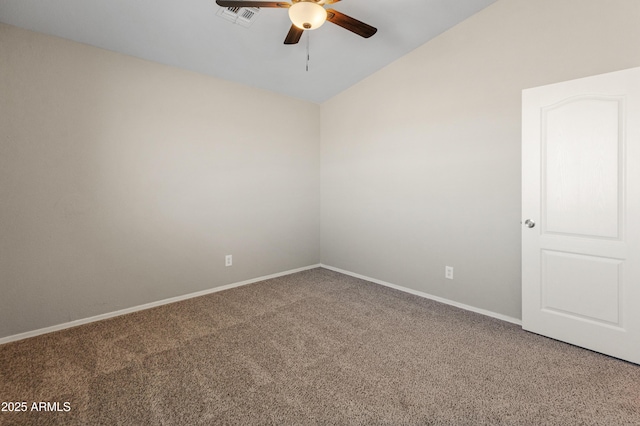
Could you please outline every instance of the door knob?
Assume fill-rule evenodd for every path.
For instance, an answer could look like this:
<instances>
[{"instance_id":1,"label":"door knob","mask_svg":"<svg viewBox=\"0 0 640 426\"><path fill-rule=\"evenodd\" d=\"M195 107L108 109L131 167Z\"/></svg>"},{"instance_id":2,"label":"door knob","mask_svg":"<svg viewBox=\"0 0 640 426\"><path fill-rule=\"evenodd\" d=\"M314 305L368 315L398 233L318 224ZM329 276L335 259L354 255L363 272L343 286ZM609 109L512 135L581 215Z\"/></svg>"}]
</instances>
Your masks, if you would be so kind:
<instances>
[{"instance_id":1,"label":"door knob","mask_svg":"<svg viewBox=\"0 0 640 426\"><path fill-rule=\"evenodd\" d=\"M529 228L533 228L535 226L535 222L533 220L529 219L528 219L523 223Z\"/></svg>"}]
</instances>

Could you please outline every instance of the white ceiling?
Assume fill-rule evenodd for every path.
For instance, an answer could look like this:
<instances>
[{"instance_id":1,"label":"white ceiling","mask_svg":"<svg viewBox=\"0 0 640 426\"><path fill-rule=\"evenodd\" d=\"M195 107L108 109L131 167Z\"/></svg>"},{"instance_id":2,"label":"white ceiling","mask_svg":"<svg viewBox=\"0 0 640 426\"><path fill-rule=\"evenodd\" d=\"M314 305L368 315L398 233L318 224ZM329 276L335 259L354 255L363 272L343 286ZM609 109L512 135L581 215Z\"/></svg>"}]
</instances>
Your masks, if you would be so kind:
<instances>
[{"instance_id":1,"label":"white ceiling","mask_svg":"<svg viewBox=\"0 0 640 426\"><path fill-rule=\"evenodd\" d=\"M53 35L141 58L198 72L318 103L325 101L489 5L497 0L344 0L329 7L378 28L378 33L366 40L329 22L315 31L306 31L297 45L284 45L283 41L290 27L287 9L263 8L248 29L215 15L220 9L214 0L0 0L0 22L47 34ZM306 68L307 35L310 49L309 72Z\"/></svg>"}]
</instances>

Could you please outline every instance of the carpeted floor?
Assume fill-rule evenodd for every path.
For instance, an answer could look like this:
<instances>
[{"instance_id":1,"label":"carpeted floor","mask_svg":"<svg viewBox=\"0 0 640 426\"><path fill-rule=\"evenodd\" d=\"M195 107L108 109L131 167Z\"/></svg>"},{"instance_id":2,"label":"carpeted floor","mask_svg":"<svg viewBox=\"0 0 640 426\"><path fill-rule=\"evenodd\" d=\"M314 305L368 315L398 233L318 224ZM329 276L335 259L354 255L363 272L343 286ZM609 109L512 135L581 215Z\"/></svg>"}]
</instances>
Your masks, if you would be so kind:
<instances>
[{"instance_id":1,"label":"carpeted floor","mask_svg":"<svg viewBox=\"0 0 640 426\"><path fill-rule=\"evenodd\" d=\"M0 401L26 401L29 411L20 413L0 412L0 424L129 425L294 424L349 425L640 425L640 366L631 364L526 332L515 325L434 302L324 269L315 269L145 311L0 346ZM31 411L33 402L59 402L59 411Z\"/></svg>"}]
</instances>

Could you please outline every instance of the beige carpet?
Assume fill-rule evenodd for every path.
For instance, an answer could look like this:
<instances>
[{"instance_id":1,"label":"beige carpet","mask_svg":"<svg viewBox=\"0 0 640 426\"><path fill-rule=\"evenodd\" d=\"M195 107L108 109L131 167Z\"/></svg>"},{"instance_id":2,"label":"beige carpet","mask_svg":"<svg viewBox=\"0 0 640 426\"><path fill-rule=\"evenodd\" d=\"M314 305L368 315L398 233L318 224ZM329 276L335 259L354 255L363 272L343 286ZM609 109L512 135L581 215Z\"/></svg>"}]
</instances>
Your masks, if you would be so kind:
<instances>
[{"instance_id":1,"label":"beige carpet","mask_svg":"<svg viewBox=\"0 0 640 426\"><path fill-rule=\"evenodd\" d=\"M0 412L0 424L129 425L292 424L430 425L640 425L640 367L526 332L515 325L447 306L323 269L315 269L137 313L0 346L0 401L26 401L30 410L23 413ZM69 403L71 411L49 412L30 411L34 401Z\"/></svg>"}]
</instances>

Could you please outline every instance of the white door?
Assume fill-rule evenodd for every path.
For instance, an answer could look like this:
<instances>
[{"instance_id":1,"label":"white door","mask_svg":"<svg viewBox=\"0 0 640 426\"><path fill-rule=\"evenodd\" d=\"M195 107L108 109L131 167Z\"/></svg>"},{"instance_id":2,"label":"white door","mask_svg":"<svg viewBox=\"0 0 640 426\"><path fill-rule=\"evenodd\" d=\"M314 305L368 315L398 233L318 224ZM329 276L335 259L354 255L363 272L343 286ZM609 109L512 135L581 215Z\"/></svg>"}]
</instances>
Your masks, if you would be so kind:
<instances>
[{"instance_id":1,"label":"white door","mask_svg":"<svg viewBox=\"0 0 640 426\"><path fill-rule=\"evenodd\" d=\"M629 361L640 364L640 68L626 70L530 89L523 91L522 189L522 320L524 329Z\"/></svg>"}]
</instances>

